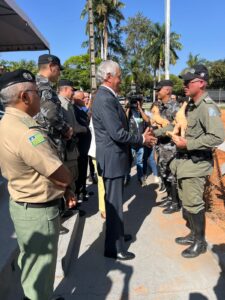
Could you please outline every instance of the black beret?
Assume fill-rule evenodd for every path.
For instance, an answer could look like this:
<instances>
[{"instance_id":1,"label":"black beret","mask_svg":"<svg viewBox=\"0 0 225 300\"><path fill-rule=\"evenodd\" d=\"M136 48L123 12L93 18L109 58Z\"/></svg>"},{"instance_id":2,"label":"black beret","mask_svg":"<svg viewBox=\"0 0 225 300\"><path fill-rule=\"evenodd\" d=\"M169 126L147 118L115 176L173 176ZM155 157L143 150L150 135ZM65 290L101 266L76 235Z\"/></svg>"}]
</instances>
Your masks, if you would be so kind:
<instances>
[{"instance_id":1,"label":"black beret","mask_svg":"<svg viewBox=\"0 0 225 300\"><path fill-rule=\"evenodd\" d=\"M184 74L179 76L179 77L185 81L190 81L196 78L202 79L203 80L208 81L209 77L208 70L204 65L200 64L199 65L195 65L191 68L187 69L185 73Z\"/></svg>"},{"instance_id":2,"label":"black beret","mask_svg":"<svg viewBox=\"0 0 225 300\"><path fill-rule=\"evenodd\" d=\"M7 72L3 74L0 78L0 90L12 85L19 83L27 82L31 82L31 83L35 82L35 76L30 71L23 69L18 69L16 70L11 72Z\"/></svg>"},{"instance_id":3,"label":"black beret","mask_svg":"<svg viewBox=\"0 0 225 300\"><path fill-rule=\"evenodd\" d=\"M58 83L58 87L67 86L74 87L74 85L72 81L67 79L60 79Z\"/></svg>"},{"instance_id":4,"label":"black beret","mask_svg":"<svg viewBox=\"0 0 225 300\"><path fill-rule=\"evenodd\" d=\"M173 82L170 80L160 80L162 81L158 82L157 86L153 89L158 90L159 90L163 87L168 86L173 87Z\"/></svg>"},{"instance_id":5,"label":"black beret","mask_svg":"<svg viewBox=\"0 0 225 300\"><path fill-rule=\"evenodd\" d=\"M40 56L39 55L38 61L38 65L53 63L58 65L60 68L60 70L63 70L64 69L62 65L61 64L60 59L56 56L49 54L44 54Z\"/></svg>"}]
</instances>

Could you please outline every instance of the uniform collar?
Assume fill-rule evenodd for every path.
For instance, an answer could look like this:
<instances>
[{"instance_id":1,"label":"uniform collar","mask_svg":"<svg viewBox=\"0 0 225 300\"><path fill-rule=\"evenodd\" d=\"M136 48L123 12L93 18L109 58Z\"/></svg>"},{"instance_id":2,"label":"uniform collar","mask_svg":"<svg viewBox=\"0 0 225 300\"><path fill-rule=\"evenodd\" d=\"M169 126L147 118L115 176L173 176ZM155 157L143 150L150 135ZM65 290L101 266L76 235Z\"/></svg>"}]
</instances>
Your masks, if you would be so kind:
<instances>
[{"instance_id":1,"label":"uniform collar","mask_svg":"<svg viewBox=\"0 0 225 300\"><path fill-rule=\"evenodd\" d=\"M175 102L172 100L170 99L165 103L164 104L161 100L161 105L164 107L168 107L172 101Z\"/></svg>"},{"instance_id":2,"label":"uniform collar","mask_svg":"<svg viewBox=\"0 0 225 300\"><path fill-rule=\"evenodd\" d=\"M67 102L72 104L70 99L59 94L58 93L58 97L65 100Z\"/></svg>"},{"instance_id":3,"label":"uniform collar","mask_svg":"<svg viewBox=\"0 0 225 300\"><path fill-rule=\"evenodd\" d=\"M15 116L22 117L26 117L26 118L28 117L32 119L34 119L31 116L24 112L14 107L6 107L5 110L5 114L13 115Z\"/></svg>"},{"instance_id":4,"label":"uniform collar","mask_svg":"<svg viewBox=\"0 0 225 300\"><path fill-rule=\"evenodd\" d=\"M192 99L193 102L196 107L198 107L201 103L208 95L208 93L206 92L202 94L197 101L194 102Z\"/></svg>"},{"instance_id":5,"label":"uniform collar","mask_svg":"<svg viewBox=\"0 0 225 300\"><path fill-rule=\"evenodd\" d=\"M36 77L37 80L43 83L46 83L50 85L50 86L54 86L54 83L52 82L46 77L40 74L37 74Z\"/></svg>"}]
</instances>

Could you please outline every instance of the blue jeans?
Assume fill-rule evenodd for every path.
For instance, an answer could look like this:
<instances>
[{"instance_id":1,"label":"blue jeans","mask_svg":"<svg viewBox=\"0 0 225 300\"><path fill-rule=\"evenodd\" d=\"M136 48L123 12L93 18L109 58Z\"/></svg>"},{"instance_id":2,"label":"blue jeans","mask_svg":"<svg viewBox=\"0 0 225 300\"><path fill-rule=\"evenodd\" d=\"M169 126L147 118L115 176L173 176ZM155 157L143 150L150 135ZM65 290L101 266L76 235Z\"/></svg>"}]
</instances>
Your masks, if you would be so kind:
<instances>
[{"instance_id":1,"label":"blue jeans","mask_svg":"<svg viewBox=\"0 0 225 300\"><path fill-rule=\"evenodd\" d=\"M143 171L144 175L147 175L147 169L148 161L151 168L152 172L154 176L158 176L158 169L155 161L154 154L155 156L155 151L154 147L152 148L148 148L146 147L145 149L143 167Z\"/></svg>"},{"instance_id":2,"label":"blue jeans","mask_svg":"<svg viewBox=\"0 0 225 300\"><path fill-rule=\"evenodd\" d=\"M138 179L141 179L143 176L143 162L144 148L143 147L136 149L132 148L131 151L132 149L132 156L135 157L136 155L136 159L137 175Z\"/></svg>"}]
</instances>

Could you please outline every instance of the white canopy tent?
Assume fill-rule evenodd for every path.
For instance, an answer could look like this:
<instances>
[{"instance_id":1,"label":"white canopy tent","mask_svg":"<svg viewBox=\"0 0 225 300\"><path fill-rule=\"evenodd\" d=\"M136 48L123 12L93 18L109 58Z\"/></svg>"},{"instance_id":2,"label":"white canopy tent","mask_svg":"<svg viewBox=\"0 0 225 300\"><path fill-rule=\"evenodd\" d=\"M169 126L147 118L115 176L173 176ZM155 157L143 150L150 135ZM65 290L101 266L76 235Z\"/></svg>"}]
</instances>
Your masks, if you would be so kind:
<instances>
[{"instance_id":1,"label":"white canopy tent","mask_svg":"<svg viewBox=\"0 0 225 300\"><path fill-rule=\"evenodd\" d=\"M49 50L49 44L33 24L29 18L25 14L17 5L13 0L0 0L0 52L15 51L24 51L45 50Z\"/></svg>"}]
</instances>

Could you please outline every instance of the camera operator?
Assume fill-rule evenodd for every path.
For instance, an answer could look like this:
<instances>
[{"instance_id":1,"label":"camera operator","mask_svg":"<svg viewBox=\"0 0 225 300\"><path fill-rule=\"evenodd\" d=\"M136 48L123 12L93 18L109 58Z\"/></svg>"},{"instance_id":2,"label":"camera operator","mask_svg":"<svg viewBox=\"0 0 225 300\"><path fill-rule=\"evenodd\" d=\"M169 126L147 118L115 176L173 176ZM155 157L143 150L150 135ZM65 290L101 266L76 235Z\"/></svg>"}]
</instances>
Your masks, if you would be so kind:
<instances>
[{"instance_id":1,"label":"camera operator","mask_svg":"<svg viewBox=\"0 0 225 300\"><path fill-rule=\"evenodd\" d=\"M141 135L143 134L146 127L145 121L143 119L140 112L138 106L142 107L143 101L143 100L142 96L134 94L127 96L127 101L125 106L125 110L128 121L129 127L129 132L136 135ZM132 155L133 159L136 155L137 178L141 186L145 186L146 184L145 177L144 179L143 172L143 161L144 149L143 145L132 145L131 147ZM128 183L130 179L130 174L128 174L125 179L125 184L129 184Z\"/></svg>"}]
</instances>

